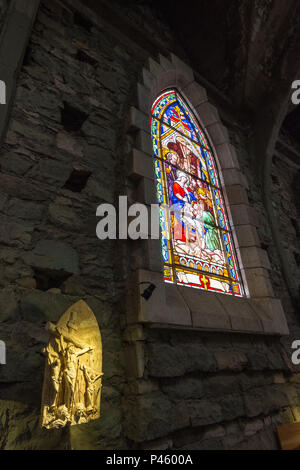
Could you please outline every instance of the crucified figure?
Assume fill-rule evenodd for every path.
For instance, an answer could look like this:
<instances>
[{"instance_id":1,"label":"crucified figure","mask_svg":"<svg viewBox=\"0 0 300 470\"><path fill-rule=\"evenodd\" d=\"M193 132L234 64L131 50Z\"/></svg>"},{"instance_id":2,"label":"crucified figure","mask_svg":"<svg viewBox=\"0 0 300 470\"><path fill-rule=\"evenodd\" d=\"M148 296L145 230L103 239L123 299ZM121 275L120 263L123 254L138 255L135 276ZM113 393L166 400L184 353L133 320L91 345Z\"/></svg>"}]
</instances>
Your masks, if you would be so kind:
<instances>
[{"instance_id":1,"label":"crucified figure","mask_svg":"<svg viewBox=\"0 0 300 470\"><path fill-rule=\"evenodd\" d=\"M70 411L72 406L74 396L76 380L77 376L78 359L77 358L82 355L93 350L94 349L89 346L78 351L76 351L76 348L73 343L65 344L62 333L60 335L61 348L63 353L63 377L65 388L65 398L64 403Z\"/></svg>"}]
</instances>

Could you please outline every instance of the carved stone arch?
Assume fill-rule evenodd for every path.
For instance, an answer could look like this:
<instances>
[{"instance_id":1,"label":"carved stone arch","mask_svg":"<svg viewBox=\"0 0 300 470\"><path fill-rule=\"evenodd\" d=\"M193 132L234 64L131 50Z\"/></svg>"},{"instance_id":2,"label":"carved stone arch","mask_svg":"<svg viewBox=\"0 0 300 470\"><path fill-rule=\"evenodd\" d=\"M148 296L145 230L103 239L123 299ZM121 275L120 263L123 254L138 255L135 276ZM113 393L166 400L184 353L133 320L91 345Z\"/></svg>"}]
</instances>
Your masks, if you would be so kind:
<instances>
[{"instance_id":1,"label":"carved stone arch","mask_svg":"<svg viewBox=\"0 0 300 470\"><path fill-rule=\"evenodd\" d=\"M64 313L56 325L50 322L45 326L50 335L48 345L43 351L46 359L42 397L41 426L49 429L84 423L100 417L100 400L102 376L102 346L101 335L95 315L89 307L83 300L79 300Z\"/></svg>"},{"instance_id":2,"label":"carved stone arch","mask_svg":"<svg viewBox=\"0 0 300 470\"><path fill-rule=\"evenodd\" d=\"M146 303L139 299L137 307L137 317L130 311L129 322L138 321L167 324L186 327L275 334L287 334L288 328L280 300L275 298L269 277L270 263L266 252L261 248L257 232L258 218L254 209L249 203L247 195L248 182L240 169L236 152L230 141L228 131L222 123L217 109L209 102L206 91L195 79L193 70L174 54L167 58L159 54L157 61L150 57L147 64L142 71L142 81L137 85L136 106L131 107L129 117L129 129L135 133L135 147L132 151L129 175L136 181L138 202L149 204L156 202L156 190L154 182L154 170L152 144L150 132L150 110L155 99L163 90L175 88L186 101L208 137L212 146L220 172L226 206L236 242L238 259L248 298L239 299L224 295L208 293L193 289L187 289L161 283L162 273L161 249L159 240L145 240L140 250L135 251L135 262L132 267L135 271L137 283L151 279L157 285L156 298L165 299L165 306L161 301L156 304L154 299Z\"/></svg>"}]
</instances>

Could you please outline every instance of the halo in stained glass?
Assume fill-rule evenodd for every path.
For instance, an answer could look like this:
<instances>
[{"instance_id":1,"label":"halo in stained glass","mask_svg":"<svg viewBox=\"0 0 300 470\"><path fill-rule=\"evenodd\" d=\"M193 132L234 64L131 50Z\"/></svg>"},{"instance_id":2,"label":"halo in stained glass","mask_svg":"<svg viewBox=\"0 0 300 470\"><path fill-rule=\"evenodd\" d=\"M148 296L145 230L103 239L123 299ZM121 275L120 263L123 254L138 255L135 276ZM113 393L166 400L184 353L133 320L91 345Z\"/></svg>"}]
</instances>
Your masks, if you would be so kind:
<instances>
[{"instance_id":1,"label":"halo in stained glass","mask_svg":"<svg viewBox=\"0 0 300 470\"><path fill-rule=\"evenodd\" d=\"M160 208L160 221L162 252L164 264L164 278L166 282L242 297L244 291L240 279L233 241L220 184L220 176L217 170L214 156L207 137L195 118L190 108L176 90L169 90L161 94L155 101L152 108L151 123L157 197Z\"/></svg>"}]
</instances>

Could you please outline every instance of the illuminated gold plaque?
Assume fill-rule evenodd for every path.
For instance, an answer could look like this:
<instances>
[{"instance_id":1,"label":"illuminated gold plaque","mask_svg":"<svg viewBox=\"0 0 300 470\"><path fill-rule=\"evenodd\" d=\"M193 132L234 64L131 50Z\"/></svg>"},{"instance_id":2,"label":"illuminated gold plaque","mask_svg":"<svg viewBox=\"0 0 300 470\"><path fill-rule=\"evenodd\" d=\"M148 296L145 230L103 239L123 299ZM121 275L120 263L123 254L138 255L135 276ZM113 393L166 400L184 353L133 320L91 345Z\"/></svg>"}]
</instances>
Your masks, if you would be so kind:
<instances>
[{"instance_id":1,"label":"illuminated gold plaque","mask_svg":"<svg viewBox=\"0 0 300 470\"><path fill-rule=\"evenodd\" d=\"M92 311L84 301L80 300L69 308L62 316L56 325L50 322L45 325L50 334L49 344L42 350L46 357L46 361L42 397L41 426L48 429L53 428L59 428L69 425L85 423L100 417L100 400L102 381L102 341L97 321Z\"/></svg>"}]
</instances>

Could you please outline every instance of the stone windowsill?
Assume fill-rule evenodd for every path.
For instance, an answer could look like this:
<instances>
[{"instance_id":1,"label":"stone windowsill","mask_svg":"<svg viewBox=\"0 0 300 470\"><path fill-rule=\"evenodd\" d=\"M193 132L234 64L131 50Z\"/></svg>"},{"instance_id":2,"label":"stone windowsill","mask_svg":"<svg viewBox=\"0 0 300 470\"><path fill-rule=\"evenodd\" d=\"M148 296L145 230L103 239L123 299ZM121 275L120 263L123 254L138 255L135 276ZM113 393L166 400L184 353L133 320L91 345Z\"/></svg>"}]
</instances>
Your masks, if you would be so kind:
<instances>
[{"instance_id":1,"label":"stone windowsill","mask_svg":"<svg viewBox=\"0 0 300 470\"><path fill-rule=\"evenodd\" d=\"M135 273L133 277L130 290L127 320L129 324L144 323L152 326L207 330L248 333L256 334L285 335L289 333L285 317L280 300L271 297L253 298L238 298L230 295L214 293L164 282L162 273L139 269ZM147 286L141 282L152 282L156 287L150 299L145 300L141 295Z\"/></svg>"}]
</instances>

